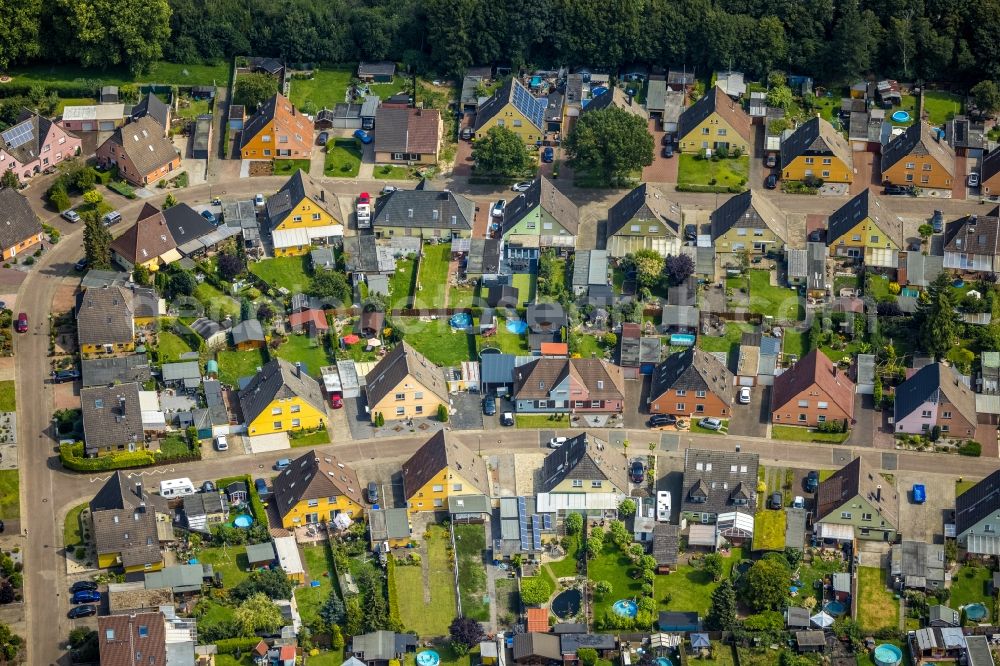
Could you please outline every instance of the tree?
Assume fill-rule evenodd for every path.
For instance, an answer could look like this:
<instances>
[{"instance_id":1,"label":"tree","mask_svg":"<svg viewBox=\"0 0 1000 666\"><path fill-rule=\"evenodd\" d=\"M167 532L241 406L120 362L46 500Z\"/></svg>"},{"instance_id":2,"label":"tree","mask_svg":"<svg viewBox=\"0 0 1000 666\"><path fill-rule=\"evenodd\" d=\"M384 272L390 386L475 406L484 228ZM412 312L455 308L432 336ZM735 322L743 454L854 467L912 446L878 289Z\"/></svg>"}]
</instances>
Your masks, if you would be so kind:
<instances>
[{"instance_id":1,"label":"tree","mask_svg":"<svg viewBox=\"0 0 1000 666\"><path fill-rule=\"evenodd\" d=\"M618 505L618 512L621 517L629 517L634 515L636 511L636 504L632 499L626 498Z\"/></svg>"},{"instance_id":2,"label":"tree","mask_svg":"<svg viewBox=\"0 0 1000 666\"><path fill-rule=\"evenodd\" d=\"M1000 88L994 80L986 79L978 83L969 90L970 94L978 110L983 114L987 116L991 116L1000 110Z\"/></svg>"},{"instance_id":3,"label":"tree","mask_svg":"<svg viewBox=\"0 0 1000 666\"><path fill-rule=\"evenodd\" d=\"M453 643L459 643L470 647L479 643L484 635L481 624L473 618L467 617L456 617L449 626L449 633Z\"/></svg>"},{"instance_id":4,"label":"tree","mask_svg":"<svg viewBox=\"0 0 1000 666\"><path fill-rule=\"evenodd\" d=\"M776 108L780 108L786 110L790 108L794 101L793 94L790 88L786 85L773 86L768 90L766 100L768 105Z\"/></svg>"},{"instance_id":5,"label":"tree","mask_svg":"<svg viewBox=\"0 0 1000 666\"><path fill-rule=\"evenodd\" d=\"M549 598L550 592L547 582L539 576L534 576L521 579L521 599L524 604L528 606L537 606L546 602Z\"/></svg>"},{"instance_id":6,"label":"tree","mask_svg":"<svg viewBox=\"0 0 1000 666\"><path fill-rule=\"evenodd\" d=\"M335 650L344 649L345 641L340 625L336 624L331 626L331 647Z\"/></svg>"},{"instance_id":7,"label":"tree","mask_svg":"<svg viewBox=\"0 0 1000 666\"><path fill-rule=\"evenodd\" d=\"M723 571L723 559L720 554L713 552L705 555L703 561L703 569L712 576L713 580L717 581L721 578Z\"/></svg>"},{"instance_id":8,"label":"tree","mask_svg":"<svg viewBox=\"0 0 1000 666\"><path fill-rule=\"evenodd\" d=\"M107 67L115 65L127 65L133 74L142 74L155 61L162 58L164 43L169 39L171 10L168 0L54 0L52 15L55 30L54 41L67 56L87 67Z\"/></svg>"},{"instance_id":9,"label":"tree","mask_svg":"<svg viewBox=\"0 0 1000 666\"><path fill-rule=\"evenodd\" d=\"M41 49L39 38L42 14L42 0L15 0L0 3L0 32L4 37L0 42L0 70L6 70L13 62L22 61L38 55Z\"/></svg>"},{"instance_id":10,"label":"tree","mask_svg":"<svg viewBox=\"0 0 1000 666\"><path fill-rule=\"evenodd\" d=\"M351 302L351 289L343 274L335 271L322 271L313 276L309 286L309 294L321 298L331 304L339 305Z\"/></svg>"},{"instance_id":11,"label":"tree","mask_svg":"<svg viewBox=\"0 0 1000 666\"><path fill-rule=\"evenodd\" d=\"M6 661L13 661L19 654L23 645L23 639L12 631L8 625L4 624L0 624L0 656Z\"/></svg>"},{"instance_id":12,"label":"tree","mask_svg":"<svg viewBox=\"0 0 1000 666\"><path fill-rule=\"evenodd\" d=\"M238 76L234 85L233 104L243 104L247 109L248 114L255 110L278 92L276 79L265 73L252 73Z\"/></svg>"},{"instance_id":13,"label":"tree","mask_svg":"<svg viewBox=\"0 0 1000 666\"><path fill-rule=\"evenodd\" d=\"M281 611L271 598L263 593L256 593L239 604L234 613L234 620L242 636L252 636L260 632L270 633L278 630L282 626L283 618Z\"/></svg>"},{"instance_id":14,"label":"tree","mask_svg":"<svg viewBox=\"0 0 1000 666\"><path fill-rule=\"evenodd\" d=\"M600 597L604 597L612 593L613 587L610 582L604 580L600 580L595 583L594 588L594 593Z\"/></svg>"},{"instance_id":15,"label":"tree","mask_svg":"<svg viewBox=\"0 0 1000 666\"><path fill-rule=\"evenodd\" d=\"M104 201L103 196L98 190L91 190L84 192L83 197L84 202L95 208L99 206Z\"/></svg>"},{"instance_id":16,"label":"tree","mask_svg":"<svg viewBox=\"0 0 1000 666\"><path fill-rule=\"evenodd\" d=\"M937 276L927 289L927 300L919 299L918 304L919 338L924 350L940 359L949 351L958 336L960 324L956 308L957 302L950 285L951 278L946 270Z\"/></svg>"},{"instance_id":17,"label":"tree","mask_svg":"<svg viewBox=\"0 0 1000 666\"><path fill-rule=\"evenodd\" d=\"M581 515L577 513L571 513L566 516L564 523L565 530L567 535L575 535L580 533L582 529L583 520Z\"/></svg>"},{"instance_id":18,"label":"tree","mask_svg":"<svg viewBox=\"0 0 1000 666\"><path fill-rule=\"evenodd\" d=\"M651 164L653 159L653 140L645 121L640 117L617 107L611 107L580 115L564 144L567 152L577 170L589 173L607 185L627 184L632 174Z\"/></svg>"},{"instance_id":19,"label":"tree","mask_svg":"<svg viewBox=\"0 0 1000 666\"><path fill-rule=\"evenodd\" d=\"M579 660L583 666L595 666L598 658L598 652L593 648L589 648L586 647L578 649L577 654Z\"/></svg>"},{"instance_id":20,"label":"tree","mask_svg":"<svg viewBox=\"0 0 1000 666\"><path fill-rule=\"evenodd\" d=\"M192 295L197 286L197 282L191 273L183 270L179 270L169 277L169 287L171 292L176 295L184 295L188 296Z\"/></svg>"},{"instance_id":21,"label":"tree","mask_svg":"<svg viewBox=\"0 0 1000 666\"><path fill-rule=\"evenodd\" d=\"M664 266L664 259L657 251L650 249L641 249L627 256L626 261L636 272L636 281L639 286L650 288L658 284L662 278Z\"/></svg>"},{"instance_id":22,"label":"tree","mask_svg":"<svg viewBox=\"0 0 1000 666\"><path fill-rule=\"evenodd\" d=\"M140 100L140 92L139 87L135 84L126 84L119 87L119 101L124 104L137 104Z\"/></svg>"},{"instance_id":23,"label":"tree","mask_svg":"<svg viewBox=\"0 0 1000 666\"><path fill-rule=\"evenodd\" d=\"M781 560L774 558L765 558L754 563L747 572L745 585L743 591L743 601L755 611L774 610L782 606L787 599L789 571L787 565Z\"/></svg>"},{"instance_id":24,"label":"tree","mask_svg":"<svg viewBox=\"0 0 1000 666\"><path fill-rule=\"evenodd\" d=\"M518 176L526 172L531 164L531 158L522 139L511 130L505 127L495 126L488 130L485 136L475 142L472 153L477 169L489 174L494 174L512 177Z\"/></svg>"},{"instance_id":25,"label":"tree","mask_svg":"<svg viewBox=\"0 0 1000 666\"><path fill-rule=\"evenodd\" d=\"M711 631L729 631L737 622L737 600L735 590L730 580L724 580L712 594L710 608L705 619L705 628Z\"/></svg>"},{"instance_id":26,"label":"tree","mask_svg":"<svg viewBox=\"0 0 1000 666\"><path fill-rule=\"evenodd\" d=\"M132 272L135 283L141 286L152 286L152 279L151 274L148 268L142 265L135 265Z\"/></svg>"},{"instance_id":27,"label":"tree","mask_svg":"<svg viewBox=\"0 0 1000 666\"><path fill-rule=\"evenodd\" d=\"M273 320L276 314L270 304L265 301L258 306L257 313L257 319L265 323Z\"/></svg>"},{"instance_id":28,"label":"tree","mask_svg":"<svg viewBox=\"0 0 1000 666\"><path fill-rule=\"evenodd\" d=\"M61 180L57 180L50 188L47 194L49 202L61 213L71 208L72 205L65 185Z\"/></svg>"},{"instance_id":29,"label":"tree","mask_svg":"<svg viewBox=\"0 0 1000 666\"><path fill-rule=\"evenodd\" d=\"M90 268L106 270L111 268L111 256L110 245L112 241L111 234L98 217L97 212L92 210L85 213L84 243L85 257Z\"/></svg>"},{"instance_id":30,"label":"tree","mask_svg":"<svg viewBox=\"0 0 1000 666\"><path fill-rule=\"evenodd\" d=\"M933 228L930 224L921 224L918 228L918 233L924 243L930 237L933 233Z\"/></svg>"},{"instance_id":31,"label":"tree","mask_svg":"<svg viewBox=\"0 0 1000 666\"><path fill-rule=\"evenodd\" d=\"M694 274L695 268L694 260L687 254L669 255L665 261L665 270L671 284L678 285L687 280L690 276Z\"/></svg>"},{"instance_id":32,"label":"tree","mask_svg":"<svg viewBox=\"0 0 1000 666\"><path fill-rule=\"evenodd\" d=\"M177 200L172 193L167 195L163 203L163 209L167 209L177 205L178 201Z\"/></svg>"},{"instance_id":33,"label":"tree","mask_svg":"<svg viewBox=\"0 0 1000 666\"><path fill-rule=\"evenodd\" d=\"M261 593L272 599L288 599L292 593L292 586L284 572L279 569L273 570L267 569L255 572L235 586L230 592L230 597L237 601L245 600L256 594Z\"/></svg>"},{"instance_id":34,"label":"tree","mask_svg":"<svg viewBox=\"0 0 1000 666\"><path fill-rule=\"evenodd\" d=\"M231 282L237 277L245 272L246 266L242 258L238 254L226 252L219 255L217 265L220 276L223 279Z\"/></svg>"},{"instance_id":35,"label":"tree","mask_svg":"<svg viewBox=\"0 0 1000 666\"><path fill-rule=\"evenodd\" d=\"M20 180L12 169L6 169L0 179L0 188L4 188L19 189L20 185Z\"/></svg>"}]
</instances>

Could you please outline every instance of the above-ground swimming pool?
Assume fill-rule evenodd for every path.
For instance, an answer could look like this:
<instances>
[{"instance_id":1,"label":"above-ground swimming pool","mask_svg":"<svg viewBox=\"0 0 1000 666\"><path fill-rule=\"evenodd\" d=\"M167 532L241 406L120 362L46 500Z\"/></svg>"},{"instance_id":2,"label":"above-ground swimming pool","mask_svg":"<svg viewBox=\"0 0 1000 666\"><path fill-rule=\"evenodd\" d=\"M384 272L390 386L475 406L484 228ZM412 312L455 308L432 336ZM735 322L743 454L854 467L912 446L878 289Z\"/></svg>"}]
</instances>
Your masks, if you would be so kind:
<instances>
[{"instance_id":1,"label":"above-ground swimming pool","mask_svg":"<svg viewBox=\"0 0 1000 666\"><path fill-rule=\"evenodd\" d=\"M506 323L506 328L509 332L520 335L525 333L527 329L527 325L525 321L521 320L508 320Z\"/></svg>"},{"instance_id":2,"label":"above-ground swimming pool","mask_svg":"<svg viewBox=\"0 0 1000 666\"><path fill-rule=\"evenodd\" d=\"M241 514L236 517L233 521L234 526L240 528L249 528L253 524L253 520L251 516L246 514Z\"/></svg>"},{"instance_id":3,"label":"above-ground swimming pool","mask_svg":"<svg viewBox=\"0 0 1000 666\"><path fill-rule=\"evenodd\" d=\"M833 616L838 616L843 615L846 609L845 605L841 602L837 601L830 601L824 606L824 610L829 614Z\"/></svg>"},{"instance_id":4,"label":"above-ground swimming pool","mask_svg":"<svg viewBox=\"0 0 1000 666\"><path fill-rule=\"evenodd\" d=\"M637 605L635 601L622 599L615 602L612 607L613 612L619 616L633 618L637 616Z\"/></svg>"},{"instance_id":5,"label":"above-ground swimming pool","mask_svg":"<svg viewBox=\"0 0 1000 666\"><path fill-rule=\"evenodd\" d=\"M654 661L655 666L673 666L672 662L668 658L664 657L657 657Z\"/></svg>"},{"instance_id":6,"label":"above-ground swimming pool","mask_svg":"<svg viewBox=\"0 0 1000 666\"><path fill-rule=\"evenodd\" d=\"M437 651L431 650L427 650L416 654L416 663L420 666L438 666L440 662L440 657Z\"/></svg>"},{"instance_id":7,"label":"above-ground swimming pool","mask_svg":"<svg viewBox=\"0 0 1000 666\"><path fill-rule=\"evenodd\" d=\"M883 644L876 647L873 654L875 663L879 666L895 666L900 663L902 657L902 653L899 647L891 644Z\"/></svg>"},{"instance_id":8,"label":"above-ground swimming pool","mask_svg":"<svg viewBox=\"0 0 1000 666\"><path fill-rule=\"evenodd\" d=\"M971 621L977 622L983 620L987 615L987 610L984 604L980 603L975 603L965 606L964 610L967 618Z\"/></svg>"},{"instance_id":9,"label":"above-ground swimming pool","mask_svg":"<svg viewBox=\"0 0 1000 666\"><path fill-rule=\"evenodd\" d=\"M904 110L899 110L890 115L893 121L902 123L907 122L911 119L910 113Z\"/></svg>"},{"instance_id":10,"label":"above-ground swimming pool","mask_svg":"<svg viewBox=\"0 0 1000 666\"><path fill-rule=\"evenodd\" d=\"M575 616L579 613L581 607L582 595L580 591L575 589L571 589L563 592L554 598L551 605L551 609L554 614L563 619Z\"/></svg>"},{"instance_id":11,"label":"above-ground swimming pool","mask_svg":"<svg viewBox=\"0 0 1000 666\"><path fill-rule=\"evenodd\" d=\"M472 318L470 314L464 312L460 312L452 316L449 321L450 327L457 329L464 329L469 327L472 322Z\"/></svg>"}]
</instances>

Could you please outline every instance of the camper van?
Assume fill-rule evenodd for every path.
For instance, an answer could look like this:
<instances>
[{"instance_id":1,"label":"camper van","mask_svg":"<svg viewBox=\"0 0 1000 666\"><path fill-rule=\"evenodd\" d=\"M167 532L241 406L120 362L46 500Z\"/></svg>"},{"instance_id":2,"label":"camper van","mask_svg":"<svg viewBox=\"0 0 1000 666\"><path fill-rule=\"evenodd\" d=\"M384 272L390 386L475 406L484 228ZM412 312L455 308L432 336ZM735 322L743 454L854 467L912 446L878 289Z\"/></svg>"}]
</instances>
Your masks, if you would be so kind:
<instances>
[{"instance_id":1,"label":"camper van","mask_svg":"<svg viewBox=\"0 0 1000 666\"><path fill-rule=\"evenodd\" d=\"M160 495L165 498L170 498L181 497L195 494L196 490L192 482L189 478L180 478L178 479L164 480L160 482Z\"/></svg>"}]
</instances>

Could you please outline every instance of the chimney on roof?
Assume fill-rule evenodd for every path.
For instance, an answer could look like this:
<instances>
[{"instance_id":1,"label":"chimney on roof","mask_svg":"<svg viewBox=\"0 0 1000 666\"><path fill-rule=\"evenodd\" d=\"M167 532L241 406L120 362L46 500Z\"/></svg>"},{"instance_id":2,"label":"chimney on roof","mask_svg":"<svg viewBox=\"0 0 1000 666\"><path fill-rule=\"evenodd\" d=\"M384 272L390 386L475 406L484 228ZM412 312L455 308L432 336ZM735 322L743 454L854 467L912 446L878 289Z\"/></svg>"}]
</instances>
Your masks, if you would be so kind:
<instances>
[{"instance_id":1,"label":"chimney on roof","mask_svg":"<svg viewBox=\"0 0 1000 666\"><path fill-rule=\"evenodd\" d=\"M141 481L137 481L135 484L135 493L137 497L142 498L143 496L143 486Z\"/></svg>"},{"instance_id":2,"label":"chimney on roof","mask_svg":"<svg viewBox=\"0 0 1000 666\"><path fill-rule=\"evenodd\" d=\"M324 189L320 189L320 197L319 197L321 201L325 201L325 191Z\"/></svg>"},{"instance_id":3,"label":"chimney on roof","mask_svg":"<svg viewBox=\"0 0 1000 666\"><path fill-rule=\"evenodd\" d=\"M881 498L881 484L878 484L876 488L876 493L875 498L877 502L880 502Z\"/></svg>"}]
</instances>

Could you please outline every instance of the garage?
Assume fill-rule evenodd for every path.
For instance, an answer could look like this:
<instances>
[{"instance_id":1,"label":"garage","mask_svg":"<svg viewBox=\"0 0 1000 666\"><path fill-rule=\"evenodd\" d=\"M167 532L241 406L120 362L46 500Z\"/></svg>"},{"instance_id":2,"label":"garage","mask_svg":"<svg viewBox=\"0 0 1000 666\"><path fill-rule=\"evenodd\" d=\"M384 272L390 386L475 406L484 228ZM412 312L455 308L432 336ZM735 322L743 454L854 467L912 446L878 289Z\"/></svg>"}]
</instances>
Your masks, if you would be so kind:
<instances>
[{"instance_id":1,"label":"garage","mask_svg":"<svg viewBox=\"0 0 1000 666\"><path fill-rule=\"evenodd\" d=\"M93 131L94 129L94 123L92 122L85 122L83 123L82 124L82 131Z\"/></svg>"},{"instance_id":2,"label":"garage","mask_svg":"<svg viewBox=\"0 0 1000 666\"><path fill-rule=\"evenodd\" d=\"M114 131L116 127L116 123L113 121L100 121L99 126L100 131Z\"/></svg>"}]
</instances>

